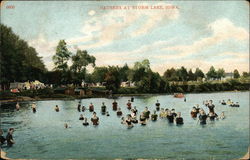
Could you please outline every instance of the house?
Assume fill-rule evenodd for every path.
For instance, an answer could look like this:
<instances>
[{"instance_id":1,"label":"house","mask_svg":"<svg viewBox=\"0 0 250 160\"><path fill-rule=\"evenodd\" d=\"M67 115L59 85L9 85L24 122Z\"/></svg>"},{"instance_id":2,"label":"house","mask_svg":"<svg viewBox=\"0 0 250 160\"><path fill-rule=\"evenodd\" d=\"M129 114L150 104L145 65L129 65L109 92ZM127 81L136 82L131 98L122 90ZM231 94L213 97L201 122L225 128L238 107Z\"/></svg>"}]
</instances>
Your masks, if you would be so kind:
<instances>
[{"instance_id":1,"label":"house","mask_svg":"<svg viewBox=\"0 0 250 160\"><path fill-rule=\"evenodd\" d=\"M232 72L227 72L229 73L225 73L225 77L222 77L222 80L231 79L235 76L234 75Z\"/></svg>"},{"instance_id":2,"label":"house","mask_svg":"<svg viewBox=\"0 0 250 160\"><path fill-rule=\"evenodd\" d=\"M130 81L125 81L127 82L121 82L120 86L123 87L134 87L135 85L135 83Z\"/></svg>"}]
</instances>

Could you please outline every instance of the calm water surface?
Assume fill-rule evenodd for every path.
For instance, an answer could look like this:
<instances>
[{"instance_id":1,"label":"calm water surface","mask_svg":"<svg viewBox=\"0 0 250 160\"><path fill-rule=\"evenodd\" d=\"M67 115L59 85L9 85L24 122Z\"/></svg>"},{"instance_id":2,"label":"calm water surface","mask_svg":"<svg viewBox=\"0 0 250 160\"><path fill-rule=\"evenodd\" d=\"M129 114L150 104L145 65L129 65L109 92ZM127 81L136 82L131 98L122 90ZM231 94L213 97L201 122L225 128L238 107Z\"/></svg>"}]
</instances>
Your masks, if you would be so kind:
<instances>
[{"instance_id":1,"label":"calm water surface","mask_svg":"<svg viewBox=\"0 0 250 160\"><path fill-rule=\"evenodd\" d=\"M140 113L147 105L152 112L155 108L157 98L160 102L162 107L171 109L175 108L176 112L181 112L184 119L184 126L169 125L166 119L160 119L155 122L149 121L146 126L135 125L132 129L128 129L124 126L111 108L113 100L102 98L82 99L80 104L88 106L91 101L95 105L95 109L100 119L100 125L97 127L92 126L84 127L78 119L81 113L90 120L92 115L89 111L81 112L76 111L79 100L64 101L60 100L48 101L37 101L37 112L33 113L29 102L21 103L21 107L20 111L15 111L15 104L1 105L0 109L1 123L1 127L4 131L6 136L7 129L11 127L15 128L14 137L16 143L12 148L3 147L8 157L15 158L63 159L74 158L105 158L109 159L118 158L152 158L175 159L205 159L226 160L242 157L247 151L249 143L249 92L225 92L227 93L186 94L187 102L182 99L173 98L172 95L156 95L135 97L135 100L132 105L137 107ZM202 106L202 100L213 100L216 107L215 110L218 115L225 110L226 119L208 123L205 127L200 126L197 122L190 117L190 111L195 104L200 104L207 112L208 108ZM229 98L240 103L240 108L233 108L219 104L219 100L227 100ZM123 113L128 114L129 112L126 108L127 101L131 97L122 97L117 100L118 104L122 109ZM100 107L102 102L105 102L111 117L107 117L100 114ZM56 104L60 106L60 112L55 112L54 108ZM71 128L65 129L63 123L68 123Z\"/></svg>"}]
</instances>

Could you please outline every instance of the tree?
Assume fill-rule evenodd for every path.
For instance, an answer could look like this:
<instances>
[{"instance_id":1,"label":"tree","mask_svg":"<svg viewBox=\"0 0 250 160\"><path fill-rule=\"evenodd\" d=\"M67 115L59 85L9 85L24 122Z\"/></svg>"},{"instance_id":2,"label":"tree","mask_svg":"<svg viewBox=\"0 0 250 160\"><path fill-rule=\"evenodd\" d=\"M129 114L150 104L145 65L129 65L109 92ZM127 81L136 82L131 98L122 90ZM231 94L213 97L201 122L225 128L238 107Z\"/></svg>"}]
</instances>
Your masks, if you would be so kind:
<instances>
[{"instance_id":1,"label":"tree","mask_svg":"<svg viewBox=\"0 0 250 160\"><path fill-rule=\"evenodd\" d=\"M35 49L29 46L27 42L19 38L12 30L12 29L4 25L0 24L1 36L0 43L1 47L0 62L0 82L3 90L8 89L10 82L19 81L23 82L29 80L43 80L44 75L46 71L45 65L44 64Z\"/></svg>"},{"instance_id":2,"label":"tree","mask_svg":"<svg viewBox=\"0 0 250 160\"><path fill-rule=\"evenodd\" d=\"M194 74L195 81L196 80L201 79L205 77L204 73L202 72L203 71L198 68L196 68L196 70Z\"/></svg>"},{"instance_id":3,"label":"tree","mask_svg":"<svg viewBox=\"0 0 250 160\"><path fill-rule=\"evenodd\" d=\"M225 70L223 68L219 68L217 72L217 78L221 80L222 77L225 77Z\"/></svg>"},{"instance_id":4,"label":"tree","mask_svg":"<svg viewBox=\"0 0 250 160\"><path fill-rule=\"evenodd\" d=\"M62 74L61 81L64 85L65 84L67 83L67 79L66 76L67 78L68 63L67 65L69 58L70 60L71 52L69 52L67 48L66 43L64 40L60 40L57 46L55 56L54 54L53 59L55 66L55 68L53 69L57 70L62 71Z\"/></svg>"},{"instance_id":5,"label":"tree","mask_svg":"<svg viewBox=\"0 0 250 160\"><path fill-rule=\"evenodd\" d=\"M242 74L243 78L244 76L245 78L250 76L250 73L246 72L243 72Z\"/></svg>"},{"instance_id":6,"label":"tree","mask_svg":"<svg viewBox=\"0 0 250 160\"><path fill-rule=\"evenodd\" d=\"M206 75L207 75L208 80L209 79L213 79L213 80L217 78L217 74L215 69L212 65L209 70Z\"/></svg>"},{"instance_id":7,"label":"tree","mask_svg":"<svg viewBox=\"0 0 250 160\"><path fill-rule=\"evenodd\" d=\"M105 75L108 71L108 68L106 67L95 67L93 72L92 75L92 79L94 83L96 83L100 82L100 83L104 82L105 76Z\"/></svg>"},{"instance_id":8,"label":"tree","mask_svg":"<svg viewBox=\"0 0 250 160\"><path fill-rule=\"evenodd\" d=\"M233 73L233 77L237 79L238 77L239 79L240 75L237 69L235 69Z\"/></svg>"},{"instance_id":9,"label":"tree","mask_svg":"<svg viewBox=\"0 0 250 160\"><path fill-rule=\"evenodd\" d=\"M188 79L189 81L193 81L196 80L195 77L194 72L193 74L192 69L190 69L188 73Z\"/></svg>"},{"instance_id":10,"label":"tree","mask_svg":"<svg viewBox=\"0 0 250 160\"><path fill-rule=\"evenodd\" d=\"M105 82L106 89L111 90L112 90L113 93L116 93L119 88L120 88L121 78L119 70L120 70L118 66L109 66L108 69L107 74L106 72L104 80L106 83Z\"/></svg>"},{"instance_id":11,"label":"tree","mask_svg":"<svg viewBox=\"0 0 250 160\"><path fill-rule=\"evenodd\" d=\"M130 70L127 64L124 65L124 66L120 68L120 73L122 82L123 81L128 81L129 77L128 79L130 71Z\"/></svg>"},{"instance_id":12,"label":"tree","mask_svg":"<svg viewBox=\"0 0 250 160\"><path fill-rule=\"evenodd\" d=\"M88 54L86 50L80 51L82 50L77 50L76 55L74 55L70 58L72 58L72 63L73 63L71 67L70 67L73 72L73 80L75 84L79 84L80 85L85 78L86 72L86 67L90 64L92 64L93 68L95 66L95 62L96 58L95 57Z\"/></svg>"},{"instance_id":13,"label":"tree","mask_svg":"<svg viewBox=\"0 0 250 160\"><path fill-rule=\"evenodd\" d=\"M177 74L179 78L179 80L183 81L187 81L188 75L188 73L185 67L182 66L181 68L177 70Z\"/></svg>"},{"instance_id":14,"label":"tree","mask_svg":"<svg viewBox=\"0 0 250 160\"><path fill-rule=\"evenodd\" d=\"M176 81L180 79L178 78L176 70L173 68L169 69L167 69L164 73L163 77L165 80L172 81Z\"/></svg>"}]
</instances>

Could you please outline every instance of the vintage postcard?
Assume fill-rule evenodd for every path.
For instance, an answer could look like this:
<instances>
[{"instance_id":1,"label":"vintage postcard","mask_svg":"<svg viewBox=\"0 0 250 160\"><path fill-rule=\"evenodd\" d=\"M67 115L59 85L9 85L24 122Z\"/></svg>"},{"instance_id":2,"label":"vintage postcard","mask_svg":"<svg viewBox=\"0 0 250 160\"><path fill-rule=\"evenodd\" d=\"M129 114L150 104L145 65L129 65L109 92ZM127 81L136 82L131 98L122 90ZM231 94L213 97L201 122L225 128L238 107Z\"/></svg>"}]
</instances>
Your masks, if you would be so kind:
<instances>
[{"instance_id":1,"label":"vintage postcard","mask_svg":"<svg viewBox=\"0 0 250 160\"><path fill-rule=\"evenodd\" d=\"M0 101L0 131L1 159L142 159L187 160L230 160L249 159L249 103L250 83L249 60L249 2L245 0L179 1L155 1L151 0L143 1L132 0L128 1L107 1L103 0L87 1L7 1L1 1Z\"/></svg>"}]
</instances>

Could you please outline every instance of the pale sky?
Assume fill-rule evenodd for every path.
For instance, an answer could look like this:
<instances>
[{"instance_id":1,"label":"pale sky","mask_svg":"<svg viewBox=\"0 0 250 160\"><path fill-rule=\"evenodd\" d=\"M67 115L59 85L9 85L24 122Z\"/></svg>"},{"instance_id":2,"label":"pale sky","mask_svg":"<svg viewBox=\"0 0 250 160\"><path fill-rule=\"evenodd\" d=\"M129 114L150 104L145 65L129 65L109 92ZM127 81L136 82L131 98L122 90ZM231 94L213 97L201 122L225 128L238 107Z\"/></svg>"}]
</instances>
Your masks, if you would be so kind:
<instances>
[{"instance_id":1,"label":"pale sky","mask_svg":"<svg viewBox=\"0 0 250 160\"><path fill-rule=\"evenodd\" d=\"M37 51L50 71L53 67L52 57L55 53L55 49L59 40L65 39L69 49L75 54L76 48L86 50L90 54L96 57L96 65L101 66L116 65L123 66L126 62L129 66L133 66L134 62L148 58L151 64L151 68L161 74L167 69L173 67L177 68L183 66L189 69L198 67L206 72L212 64L216 68L224 68L227 72L231 72L237 68L240 72L245 71L249 71L249 3L245 1L238 1L156 1L152 2L146 1L108 1L104 2L98 1L41 1L37 2L21 1L8 1L2 4L1 9L1 23L11 27L13 31L37 50ZM102 6L121 6L122 9L109 9L103 10ZM148 6L148 9L133 9L132 6ZM151 6L161 6L165 9L151 9ZM124 9L127 5L131 9ZM11 9L6 6L15 6ZM173 6L178 8L171 8Z\"/></svg>"}]
</instances>

